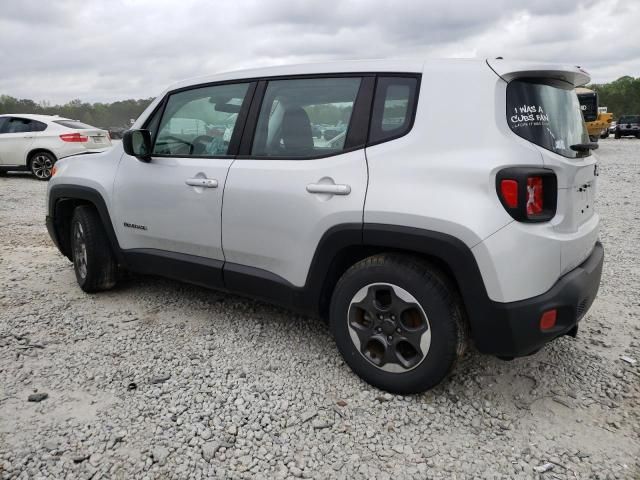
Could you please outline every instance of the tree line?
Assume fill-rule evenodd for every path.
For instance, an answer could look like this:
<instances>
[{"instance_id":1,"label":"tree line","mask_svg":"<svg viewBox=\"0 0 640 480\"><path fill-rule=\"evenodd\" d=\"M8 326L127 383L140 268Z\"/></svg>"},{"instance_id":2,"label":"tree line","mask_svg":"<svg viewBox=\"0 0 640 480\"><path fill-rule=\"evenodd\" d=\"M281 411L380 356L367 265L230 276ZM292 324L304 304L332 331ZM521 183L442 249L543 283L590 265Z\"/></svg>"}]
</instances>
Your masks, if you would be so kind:
<instances>
[{"instance_id":1,"label":"tree line","mask_svg":"<svg viewBox=\"0 0 640 480\"><path fill-rule=\"evenodd\" d=\"M107 103L87 103L77 99L62 105L51 105L47 102L37 103L29 99L18 99L5 95L0 95L0 114L33 114L56 115L81 121L90 125L102 128L126 128L130 126L130 120L135 119L142 113L154 98L142 99L131 99Z\"/></svg>"},{"instance_id":2,"label":"tree line","mask_svg":"<svg viewBox=\"0 0 640 480\"><path fill-rule=\"evenodd\" d=\"M598 92L598 101L600 106L606 106L609 112L614 113L614 119L618 119L621 116L631 114L640 115L640 77L636 78L629 76L624 76L612 82L601 84L593 84L586 86Z\"/></svg>"},{"instance_id":3,"label":"tree line","mask_svg":"<svg viewBox=\"0 0 640 480\"><path fill-rule=\"evenodd\" d=\"M151 102L154 98L124 100L111 103L89 103L76 99L62 105L51 105L47 102L37 103L29 99L19 99L5 95L0 95L0 114L10 113L57 115L78 120L91 125L102 128L125 128L129 126L131 119L136 119ZM587 85L599 94L599 106L606 106L616 119L623 115L630 114L640 114L640 77L625 76L609 83ZM338 108L328 109L318 108L317 114L320 119L329 124L335 123L343 119L348 112Z\"/></svg>"}]
</instances>

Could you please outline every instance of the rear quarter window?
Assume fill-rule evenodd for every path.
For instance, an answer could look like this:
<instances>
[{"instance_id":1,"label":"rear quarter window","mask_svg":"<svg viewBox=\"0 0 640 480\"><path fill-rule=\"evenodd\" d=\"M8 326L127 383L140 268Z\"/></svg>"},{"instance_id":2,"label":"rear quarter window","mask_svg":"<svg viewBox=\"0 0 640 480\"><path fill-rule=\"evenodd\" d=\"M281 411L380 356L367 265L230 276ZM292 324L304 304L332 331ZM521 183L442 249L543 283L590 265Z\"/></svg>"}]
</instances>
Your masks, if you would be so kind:
<instances>
[{"instance_id":1,"label":"rear quarter window","mask_svg":"<svg viewBox=\"0 0 640 480\"><path fill-rule=\"evenodd\" d=\"M374 144L398 138L409 132L412 127L417 97L418 81L417 77L403 77L399 76L387 77L380 76L377 81L369 137L369 144Z\"/></svg>"}]
</instances>

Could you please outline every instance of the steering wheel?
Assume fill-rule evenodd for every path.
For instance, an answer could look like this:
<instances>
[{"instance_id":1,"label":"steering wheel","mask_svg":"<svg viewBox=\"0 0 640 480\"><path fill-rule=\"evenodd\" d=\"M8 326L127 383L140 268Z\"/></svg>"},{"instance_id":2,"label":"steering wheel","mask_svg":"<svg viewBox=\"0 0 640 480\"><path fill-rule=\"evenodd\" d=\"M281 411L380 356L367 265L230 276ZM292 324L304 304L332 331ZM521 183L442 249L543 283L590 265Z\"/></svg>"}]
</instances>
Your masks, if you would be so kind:
<instances>
[{"instance_id":1,"label":"steering wheel","mask_svg":"<svg viewBox=\"0 0 640 480\"><path fill-rule=\"evenodd\" d=\"M177 137L171 136L166 136L161 139L163 140L173 140L173 141L187 145L189 148L189 154L192 154L194 149L194 144Z\"/></svg>"},{"instance_id":2,"label":"steering wheel","mask_svg":"<svg viewBox=\"0 0 640 480\"><path fill-rule=\"evenodd\" d=\"M204 152L206 148L206 146L212 142L214 138L212 136L206 135L201 135L195 138L194 138L192 142L194 146L194 150L196 154L200 154ZM196 151L195 151L197 147L202 147Z\"/></svg>"}]
</instances>

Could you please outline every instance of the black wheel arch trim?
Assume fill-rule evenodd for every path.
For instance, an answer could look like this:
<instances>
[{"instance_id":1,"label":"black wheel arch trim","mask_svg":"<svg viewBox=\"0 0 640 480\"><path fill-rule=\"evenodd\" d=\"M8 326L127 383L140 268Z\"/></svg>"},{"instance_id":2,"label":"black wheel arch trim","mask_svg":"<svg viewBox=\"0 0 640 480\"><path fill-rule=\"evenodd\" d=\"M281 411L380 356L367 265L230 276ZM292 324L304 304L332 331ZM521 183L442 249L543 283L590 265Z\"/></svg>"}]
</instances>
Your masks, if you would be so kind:
<instances>
[{"instance_id":1,"label":"black wheel arch trim","mask_svg":"<svg viewBox=\"0 0 640 480\"><path fill-rule=\"evenodd\" d=\"M197 272L189 273L189 269L200 262L199 258L168 252L149 250L121 250L104 199L98 191L89 187L73 185L55 185L50 188L47 225L52 238L63 254L69 256L61 246L60 223L56 214L61 200L85 200L96 207L118 262L136 272L157 274L264 300L313 316L324 316L335 283L342 272L339 260L342 255L358 260L371 254L387 251L402 251L434 258L446 266L457 285L476 345L482 351L491 351L500 334L495 304L488 296L478 265L470 248L456 237L443 233L410 227L375 223L347 223L334 226L323 235L315 251L304 286L296 286L276 274L256 268L220 261L205 262Z\"/></svg>"},{"instance_id":2,"label":"black wheel arch trim","mask_svg":"<svg viewBox=\"0 0 640 480\"><path fill-rule=\"evenodd\" d=\"M87 202L91 204L96 208L104 227L113 252L119 263L123 263L123 257L105 201L101 194L94 188L78 185L71 185L62 184L50 186L48 205L47 227L54 243L64 255L70 258L70 252L65 249L64 232L61 231L63 225L61 215L62 202L69 201L79 200Z\"/></svg>"}]
</instances>

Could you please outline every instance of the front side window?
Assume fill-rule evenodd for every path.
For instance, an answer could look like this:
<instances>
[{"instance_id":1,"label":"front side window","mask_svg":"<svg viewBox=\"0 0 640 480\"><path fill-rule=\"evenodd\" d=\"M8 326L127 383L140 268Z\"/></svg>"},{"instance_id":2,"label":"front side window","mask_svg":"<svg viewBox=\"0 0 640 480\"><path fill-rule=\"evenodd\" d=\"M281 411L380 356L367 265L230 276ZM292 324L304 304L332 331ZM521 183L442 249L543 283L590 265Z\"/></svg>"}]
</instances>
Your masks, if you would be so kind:
<instances>
[{"instance_id":1,"label":"front side window","mask_svg":"<svg viewBox=\"0 0 640 480\"><path fill-rule=\"evenodd\" d=\"M546 149L569 158L581 157L591 153L573 150L570 146L589 143L589 138L577 96L572 85L566 82L550 80L512 80L507 87L507 121L511 130L521 137Z\"/></svg>"},{"instance_id":2,"label":"front side window","mask_svg":"<svg viewBox=\"0 0 640 480\"><path fill-rule=\"evenodd\" d=\"M249 85L248 83L203 87L171 94L167 101L158 129L153 150L153 155L204 156L226 156L240 110L244 101Z\"/></svg>"},{"instance_id":3,"label":"front side window","mask_svg":"<svg viewBox=\"0 0 640 480\"><path fill-rule=\"evenodd\" d=\"M267 87L258 120L251 153L254 156L281 157L314 157L334 154L343 151L353 108L361 82L361 78L351 77L341 78L319 78L280 80L270 81Z\"/></svg>"},{"instance_id":4,"label":"front side window","mask_svg":"<svg viewBox=\"0 0 640 480\"><path fill-rule=\"evenodd\" d=\"M399 137L407 133L411 129L415 103L418 79L414 77L379 77L377 83L370 128L369 143L377 143Z\"/></svg>"},{"instance_id":5,"label":"front side window","mask_svg":"<svg viewBox=\"0 0 640 480\"><path fill-rule=\"evenodd\" d=\"M32 121L28 119L13 117L7 118L2 126L2 129L0 133L26 133L31 132L33 128Z\"/></svg>"}]
</instances>

